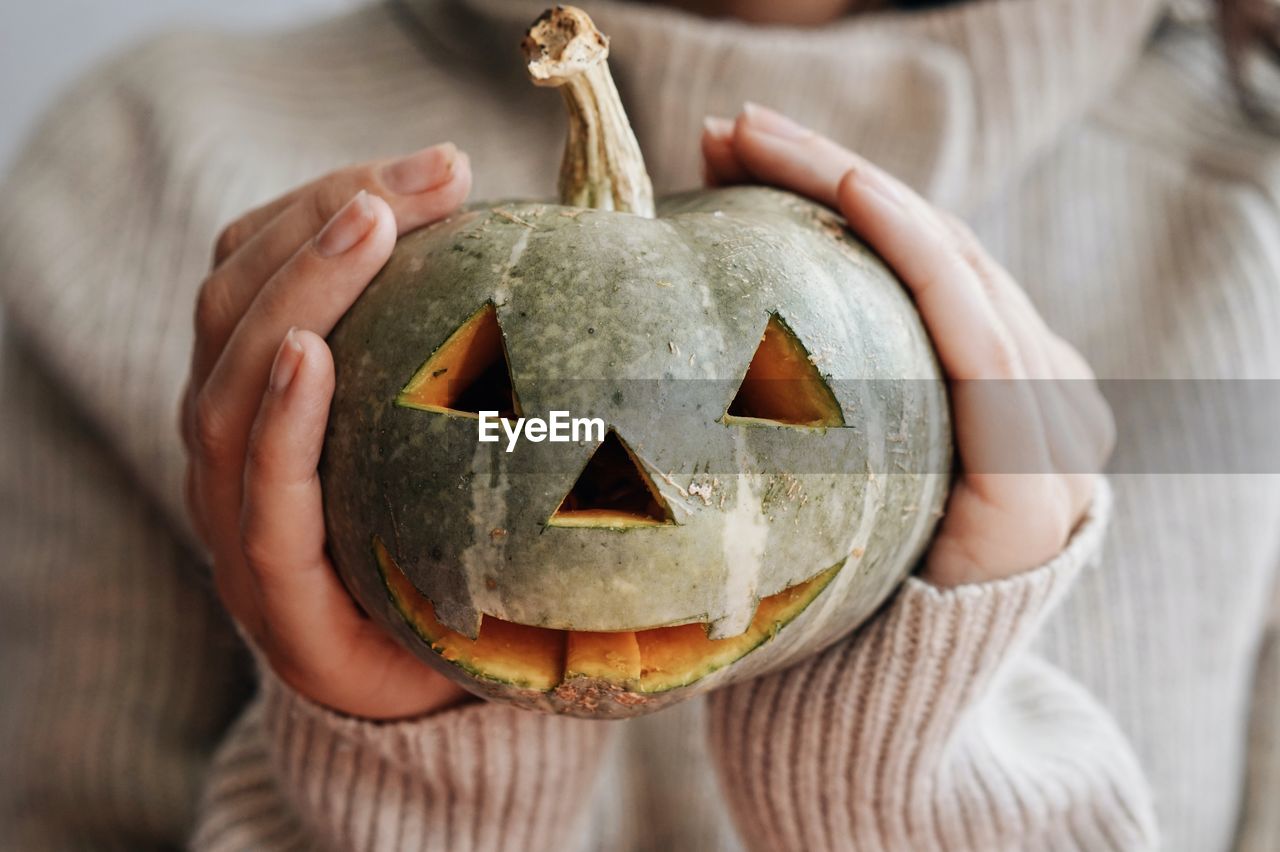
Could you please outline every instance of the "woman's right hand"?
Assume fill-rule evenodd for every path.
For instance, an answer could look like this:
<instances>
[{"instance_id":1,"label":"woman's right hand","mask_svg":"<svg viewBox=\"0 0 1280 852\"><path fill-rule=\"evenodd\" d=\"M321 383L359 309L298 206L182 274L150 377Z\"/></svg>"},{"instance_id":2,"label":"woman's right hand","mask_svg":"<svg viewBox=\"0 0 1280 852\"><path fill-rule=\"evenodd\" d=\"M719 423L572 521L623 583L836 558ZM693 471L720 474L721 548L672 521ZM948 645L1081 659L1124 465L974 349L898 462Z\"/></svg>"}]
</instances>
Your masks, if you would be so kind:
<instances>
[{"instance_id":1,"label":"woman's right hand","mask_svg":"<svg viewBox=\"0 0 1280 852\"><path fill-rule=\"evenodd\" d=\"M468 157L446 143L391 161L371 162L339 170L243 215L224 230L216 245L212 271L200 289L196 307L194 352L180 417L188 457L186 502L195 527L211 554L220 599L282 680L314 701L349 715L385 719L417 715L454 704L467 693L414 657L360 612L327 558L318 466L334 383L334 365L324 338L388 259L398 235L441 219L455 211L470 192L471 176Z\"/></svg>"}]
</instances>

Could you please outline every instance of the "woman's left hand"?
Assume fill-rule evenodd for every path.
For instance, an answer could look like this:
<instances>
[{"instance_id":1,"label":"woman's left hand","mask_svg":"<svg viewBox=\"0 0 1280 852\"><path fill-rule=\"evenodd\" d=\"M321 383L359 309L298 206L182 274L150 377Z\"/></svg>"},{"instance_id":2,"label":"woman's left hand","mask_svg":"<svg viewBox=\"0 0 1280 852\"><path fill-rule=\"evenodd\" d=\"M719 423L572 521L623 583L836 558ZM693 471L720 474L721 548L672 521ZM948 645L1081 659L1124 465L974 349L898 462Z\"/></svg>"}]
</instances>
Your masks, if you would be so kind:
<instances>
[{"instance_id":1,"label":"woman's left hand","mask_svg":"<svg viewBox=\"0 0 1280 852\"><path fill-rule=\"evenodd\" d=\"M914 298L949 382L957 451L962 469L923 569L924 579L946 587L998 579L1038 566L1060 553L1091 501L1097 477L1114 444L1114 423L1088 365L1074 348L1050 331L1024 292L987 253L964 223L929 204L900 181L844 148L771 110L749 104L735 120L709 119L701 142L708 182L714 185L756 182L778 186L815 199L841 212L850 225L895 271Z\"/></svg>"}]
</instances>

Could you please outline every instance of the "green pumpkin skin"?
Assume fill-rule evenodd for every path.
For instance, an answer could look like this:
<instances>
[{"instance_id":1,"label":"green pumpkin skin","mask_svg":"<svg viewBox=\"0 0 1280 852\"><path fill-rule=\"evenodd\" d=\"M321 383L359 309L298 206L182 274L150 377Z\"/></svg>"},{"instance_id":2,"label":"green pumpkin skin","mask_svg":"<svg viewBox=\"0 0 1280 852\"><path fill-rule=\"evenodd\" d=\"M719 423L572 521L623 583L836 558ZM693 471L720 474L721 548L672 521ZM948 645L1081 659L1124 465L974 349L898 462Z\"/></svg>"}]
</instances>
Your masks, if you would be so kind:
<instances>
[{"instance_id":1,"label":"green pumpkin skin","mask_svg":"<svg viewBox=\"0 0 1280 852\"><path fill-rule=\"evenodd\" d=\"M529 201L475 209L401 238L389 262L330 337L338 373L321 473L330 546L343 579L364 608L433 666L484 696L547 710L589 716L635 715L737 679L758 675L820 650L864 621L903 580L926 546L946 498L952 448L945 387L928 337L910 299L890 271L825 208L777 189L745 187L685 193L659 202L657 218ZM370 554L373 536L385 542L412 584L432 602L441 623L474 637L483 614L530 626L612 632L705 621L715 638L743 632L758 600L844 563L826 589L774 639L692 684L649 696L626 693L609 684L578 684L542 693L474 677L431 651L395 607ZM396 397L436 348L488 301L496 307L516 395L525 417L557 410L603 419L633 450L671 510L675 524L626 530L554 527L546 524L596 447L595 442L479 444L476 418L398 406ZM804 346L840 405L844 427L816 429L727 421L725 414L771 316L777 316Z\"/></svg>"}]
</instances>

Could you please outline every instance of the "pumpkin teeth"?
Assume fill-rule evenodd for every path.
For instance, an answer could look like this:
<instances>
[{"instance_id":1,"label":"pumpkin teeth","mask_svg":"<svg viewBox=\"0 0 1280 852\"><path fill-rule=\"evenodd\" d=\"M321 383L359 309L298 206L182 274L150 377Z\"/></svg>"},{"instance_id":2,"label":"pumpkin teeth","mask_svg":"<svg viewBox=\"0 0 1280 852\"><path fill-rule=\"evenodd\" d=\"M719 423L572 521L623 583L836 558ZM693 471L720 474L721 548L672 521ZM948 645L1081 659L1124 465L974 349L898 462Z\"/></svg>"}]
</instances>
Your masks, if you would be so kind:
<instances>
[{"instance_id":1,"label":"pumpkin teeth","mask_svg":"<svg viewBox=\"0 0 1280 852\"><path fill-rule=\"evenodd\" d=\"M377 535L373 539L374 557L393 606L408 625L438 656L473 678L540 692L562 690L567 684L592 683L604 686L624 698L658 694L693 683L734 662L771 640L824 590L843 566L842 562L802 582L761 600L749 627L739 636L711 640L705 624L687 624L613 633L564 630L523 625L484 615L477 639L470 639L438 622L430 600L418 592Z\"/></svg>"},{"instance_id":2,"label":"pumpkin teeth","mask_svg":"<svg viewBox=\"0 0 1280 852\"><path fill-rule=\"evenodd\" d=\"M779 425L816 428L844 426L842 408L817 368L815 361L794 333L776 313L771 314L745 375L723 418L726 423Z\"/></svg>"}]
</instances>

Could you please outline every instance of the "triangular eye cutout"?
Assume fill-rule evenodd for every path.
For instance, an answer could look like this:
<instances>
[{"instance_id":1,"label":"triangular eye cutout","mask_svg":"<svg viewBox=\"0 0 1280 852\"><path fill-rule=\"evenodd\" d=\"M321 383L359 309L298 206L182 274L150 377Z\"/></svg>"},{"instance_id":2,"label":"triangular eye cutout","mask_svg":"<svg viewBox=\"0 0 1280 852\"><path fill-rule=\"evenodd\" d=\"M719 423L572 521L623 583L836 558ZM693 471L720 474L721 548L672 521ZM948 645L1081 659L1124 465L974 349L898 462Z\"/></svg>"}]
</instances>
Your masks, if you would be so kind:
<instances>
[{"instance_id":1,"label":"triangular eye cutout","mask_svg":"<svg viewBox=\"0 0 1280 852\"><path fill-rule=\"evenodd\" d=\"M845 425L839 404L799 340L776 314L770 316L761 340L735 397L726 411L725 422L746 421L802 427L837 427Z\"/></svg>"},{"instance_id":2,"label":"triangular eye cutout","mask_svg":"<svg viewBox=\"0 0 1280 852\"><path fill-rule=\"evenodd\" d=\"M668 525L674 522L669 507L635 455L611 428L547 524L559 527L589 527L619 529Z\"/></svg>"},{"instance_id":3,"label":"triangular eye cutout","mask_svg":"<svg viewBox=\"0 0 1280 852\"><path fill-rule=\"evenodd\" d=\"M482 411L498 411L501 417L519 417L520 409L513 389L507 355L494 304L490 302L484 305L445 340L418 370L397 397L397 405L435 412L475 415Z\"/></svg>"}]
</instances>

